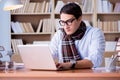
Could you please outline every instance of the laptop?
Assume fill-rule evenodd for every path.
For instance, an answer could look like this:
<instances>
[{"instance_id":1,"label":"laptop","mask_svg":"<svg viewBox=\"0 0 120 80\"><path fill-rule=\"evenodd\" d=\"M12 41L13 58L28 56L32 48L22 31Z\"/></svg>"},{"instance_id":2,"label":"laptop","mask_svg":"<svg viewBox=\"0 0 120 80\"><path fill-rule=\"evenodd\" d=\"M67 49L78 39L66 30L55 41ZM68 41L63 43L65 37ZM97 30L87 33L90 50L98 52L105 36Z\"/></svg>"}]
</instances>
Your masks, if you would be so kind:
<instances>
[{"instance_id":1,"label":"laptop","mask_svg":"<svg viewBox=\"0 0 120 80\"><path fill-rule=\"evenodd\" d=\"M50 51L49 46L48 44L44 44L34 45L36 44L32 45L33 44L29 45L18 45L18 49L21 57L26 68L33 70L57 70L54 60Z\"/></svg>"}]
</instances>

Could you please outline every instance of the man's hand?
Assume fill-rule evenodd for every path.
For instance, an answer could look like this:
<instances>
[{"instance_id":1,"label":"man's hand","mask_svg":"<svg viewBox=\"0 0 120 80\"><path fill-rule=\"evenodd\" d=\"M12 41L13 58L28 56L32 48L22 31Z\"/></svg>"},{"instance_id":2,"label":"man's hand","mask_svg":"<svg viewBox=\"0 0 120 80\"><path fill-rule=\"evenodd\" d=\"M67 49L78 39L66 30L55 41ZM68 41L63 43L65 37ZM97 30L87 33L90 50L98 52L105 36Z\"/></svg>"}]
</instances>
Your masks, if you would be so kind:
<instances>
[{"instance_id":1,"label":"man's hand","mask_svg":"<svg viewBox=\"0 0 120 80\"><path fill-rule=\"evenodd\" d=\"M60 70L64 70L71 69L72 64L69 62L65 62L67 63L60 63L56 64L56 65L59 71Z\"/></svg>"}]
</instances>

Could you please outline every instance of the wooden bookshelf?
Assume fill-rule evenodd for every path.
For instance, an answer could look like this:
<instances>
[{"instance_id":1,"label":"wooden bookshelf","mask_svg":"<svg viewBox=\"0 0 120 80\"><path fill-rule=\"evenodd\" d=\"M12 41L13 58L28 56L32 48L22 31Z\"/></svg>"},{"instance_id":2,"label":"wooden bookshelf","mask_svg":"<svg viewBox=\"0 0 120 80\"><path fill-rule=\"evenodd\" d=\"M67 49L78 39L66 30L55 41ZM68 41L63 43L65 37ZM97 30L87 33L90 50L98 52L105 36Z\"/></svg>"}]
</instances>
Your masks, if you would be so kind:
<instances>
[{"instance_id":1,"label":"wooden bookshelf","mask_svg":"<svg viewBox=\"0 0 120 80\"><path fill-rule=\"evenodd\" d=\"M11 21L16 22L16 21L21 22L30 22L34 31L34 33L13 33L15 32L11 31L11 38L14 39L21 39L23 40L23 44L32 44L34 40L35 41L50 41L52 37L56 31L56 22L55 24L56 19L60 19L58 18L60 17L59 12L54 11L56 10L56 6L59 1L63 1L64 5L65 4L69 2L77 2L81 7L83 11L83 20L88 20L93 27L98 27L98 19L100 19L100 21L116 21L120 20L120 12L102 12L98 12L98 4L97 0L20 0L23 2L24 6L23 8L15 10L16 11L11 11ZM103 31L105 36L106 41L113 41L117 38L115 37L120 37L120 31ZM46 27L47 26L42 26L40 30L40 32L36 32L38 28L38 26L40 22L40 20L44 20L45 19L49 19L51 20L50 25ZM108 0L113 6L114 9L116 3L119 2L120 2L120 0ZM42 31L43 27L47 28L48 30L51 26L51 31L45 32ZM91 3L89 4L83 4L83 1L87 1ZM31 11L28 11L26 10L30 8L28 7L33 7L30 9L35 9ZM31 3L35 4L34 5L34 7L30 6ZM44 6L41 7L43 8L40 8L40 4ZM86 10L86 7L87 8L91 9L90 10ZM37 5L38 7L38 8L36 7ZM90 7L90 8L88 7L89 5ZM40 9L41 9L43 10L41 11ZM47 7L46 5L47 3ZM84 8L85 10L83 10ZM88 6L85 6L86 5Z\"/></svg>"},{"instance_id":2,"label":"wooden bookshelf","mask_svg":"<svg viewBox=\"0 0 120 80\"><path fill-rule=\"evenodd\" d=\"M110 1L110 5L112 5L111 11L105 12L98 12L98 10L96 16L97 14L97 20L100 19L100 21L105 22L110 22L110 25L109 25L103 26L105 29L105 26L108 30L107 31L105 30L102 31L104 32L106 41L115 41L116 39L116 38L120 37L120 30L118 28L120 28L120 26L118 26L118 21L120 21L120 12L114 12L115 6L116 3L120 2L120 0L108 0L109 3ZM117 30L118 31L109 29L110 26L112 27L111 28L115 29L113 28L117 27ZM113 25L115 21L116 23L117 24L112 26L111 25L112 23ZM99 4L96 3L96 7L99 7L97 5ZM96 8L96 10L97 10L97 9ZM98 26L98 25L97 24L97 26Z\"/></svg>"},{"instance_id":3,"label":"wooden bookshelf","mask_svg":"<svg viewBox=\"0 0 120 80\"><path fill-rule=\"evenodd\" d=\"M43 27L41 23L41 27L42 26L39 32L37 34L36 32L38 28L38 26L40 22L40 20L49 19L51 19L52 12L52 8L50 12L45 11L46 10L50 8L50 5L46 7L47 3L51 4L50 3L50 0L22 0L20 1L25 3L23 3L24 5L24 7L23 8L12 11L11 12L11 21L15 22L17 21L21 23L27 23L27 22L31 23L32 27L34 31L34 33L15 33L12 31L11 35L12 37L10 38L14 39L18 39L18 38L22 39L24 44L28 44L27 43L31 44L34 43L32 42L36 40L40 41L38 40L43 40L47 41L51 39L51 35L53 31L49 32L43 32L42 29L44 26ZM44 11L42 12L39 11L40 12L35 12L36 9L36 11L40 10L37 8L38 4L39 2L40 4L38 5L43 5L41 6ZM26 8L32 7L31 5L32 3L35 4L32 9L35 9L31 11L33 11L34 12L29 11L28 12ZM51 27L50 25L45 25L48 27L50 26ZM24 11L20 11L23 9L24 9Z\"/></svg>"},{"instance_id":4,"label":"wooden bookshelf","mask_svg":"<svg viewBox=\"0 0 120 80\"><path fill-rule=\"evenodd\" d=\"M24 44L31 43L31 45L33 41L38 40L43 40L48 41L46 40L50 41L51 38L56 30L54 21L55 21L56 18L59 18L59 13L56 13L55 10L57 3L57 2L62 1L63 1L65 5L68 2L75 2L75 1L79 3L81 6L82 4L82 0L21 0L21 1L24 5L24 7L23 8L12 11L11 12L11 21L14 22L19 21L17 22L23 23L27 23L27 22L31 23L32 27L33 27L34 33L15 33L12 31L11 35L12 37L10 38L14 39L18 39L18 38L22 39ZM40 22L40 20L44 20L42 19L50 19L51 21L51 31L47 32L46 30L46 32L42 32L40 28L40 30L39 34L38 31L36 34L36 32L38 28L38 26ZM87 12L83 12L83 20L87 20L92 24L93 24L94 14L93 16L93 11L88 12L87 10ZM42 5L44 5L44 8L43 6L41 7L45 9L44 10L43 12L40 11L35 9L39 9L37 8L38 4L39 2ZM50 7L50 11L49 12L45 12L45 10L47 2L49 3L49 7L47 4L47 9L49 9ZM46 29L50 29L50 28L48 25L47 27L45 26L40 27L43 29L43 28ZM29 11L28 10L30 6L32 10L33 9L35 10ZM39 11L40 12L37 12L35 11ZM30 5L33 4L33 6Z\"/></svg>"}]
</instances>

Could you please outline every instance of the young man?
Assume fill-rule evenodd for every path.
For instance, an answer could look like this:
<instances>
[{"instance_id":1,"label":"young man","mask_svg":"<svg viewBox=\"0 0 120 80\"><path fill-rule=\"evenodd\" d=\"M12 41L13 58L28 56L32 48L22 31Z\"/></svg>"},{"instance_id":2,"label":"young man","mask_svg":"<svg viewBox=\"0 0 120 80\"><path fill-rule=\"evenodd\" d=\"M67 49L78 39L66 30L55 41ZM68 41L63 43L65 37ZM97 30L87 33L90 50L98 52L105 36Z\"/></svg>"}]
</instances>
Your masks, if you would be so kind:
<instances>
[{"instance_id":1,"label":"young man","mask_svg":"<svg viewBox=\"0 0 120 80\"><path fill-rule=\"evenodd\" d=\"M60 22L61 27L55 34L52 39L50 45L51 51L55 59L58 59L58 63L55 65L59 68L57 69L63 69L86 68L90 68L100 66L102 62L102 58L105 48L105 40L104 35L100 29L94 27L88 26L86 26L84 22L82 20L82 12L80 6L75 3L69 3L64 6L63 7L60 12L60 19L59 24Z\"/></svg>"}]
</instances>

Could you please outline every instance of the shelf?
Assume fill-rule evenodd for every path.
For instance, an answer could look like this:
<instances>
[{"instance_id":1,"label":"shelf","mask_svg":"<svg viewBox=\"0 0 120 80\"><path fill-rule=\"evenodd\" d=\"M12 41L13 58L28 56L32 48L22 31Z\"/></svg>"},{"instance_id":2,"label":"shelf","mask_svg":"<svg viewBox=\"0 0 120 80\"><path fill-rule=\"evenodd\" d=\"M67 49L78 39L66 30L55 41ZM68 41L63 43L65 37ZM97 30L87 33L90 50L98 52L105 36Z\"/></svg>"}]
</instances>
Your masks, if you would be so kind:
<instances>
[{"instance_id":1,"label":"shelf","mask_svg":"<svg viewBox=\"0 0 120 80\"><path fill-rule=\"evenodd\" d=\"M93 13L91 12L84 12L81 14L86 15L93 15ZM55 15L61 15L59 13L55 13Z\"/></svg>"},{"instance_id":2,"label":"shelf","mask_svg":"<svg viewBox=\"0 0 120 80\"><path fill-rule=\"evenodd\" d=\"M51 40L51 36L49 35L50 36L46 35L43 35L39 36L33 35L35 36L12 36L12 39L22 39L23 43L25 44L29 44L30 43L31 44L35 41L50 41ZM42 38L41 39L41 37L42 37Z\"/></svg>"},{"instance_id":3,"label":"shelf","mask_svg":"<svg viewBox=\"0 0 120 80\"><path fill-rule=\"evenodd\" d=\"M46 34L50 35L53 33L51 32L43 32L45 33L42 32L40 33L11 33L11 35L48 35Z\"/></svg>"},{"instance_id":4,"label":"shelf","mask_svg":"<svg viewBox=\"0 0 120 80\"><path fill-rule=\"evenodd\" d=\"M54 31L50 32L44 32L43 34L42 30L44 26L41 27L40 32L41 33L19 33L21 34L17 33L11 33L11 37L14 38L18 39L21 38L24 42L28 43L26 42L32 42L32 40L50 40L52 34L53 35L55 32L55 22L54 22L55 19L60 18L60 14L59 13L55 13L55 9L57 2L57 1L61 1L59 0L30 0L30 4L32 2L40 3L38 2L42 3L44 1L48 2L51 1L52 6L49 7L51 8L50 12L44 12L46 13L38 12L38 13L33 11L32 13L28 12L29 13L12 13L11 16L11 21L15 22L17 21L23 23L25 23L30 22L33 28L34 32L36 32L38 28L38 26L41 20L45 19L49 19L53 20L51 23L52 29ZM96 4L97 0L92 0L94 4L93 6L93 12L87 11L89 12L83 12L83 14L82 19L84 20L88 20L92 26L97 26L97 22L99 18L100 20L100 21L104 22L105 21L116 21L120 20L120 12L103 13L98 13L97 10L98 2L96 5L95 2ZM104 32L108 30L106 30L104 31L103 30L106 40L108 40L113 41L116 37L120 37L120 32ZM72 2L70 1L74 2L77 1L79 2L83 0L62 0L65 2ZM114 6L116 2L120 2L120 0L109 0ZM49 28L49 27L50 26L46 27Z\"/></svg>"},{"instance_id":5,"label":"shelf","mask_svg":"<svg viewBox=\"0 0 120 80\"><path fill-rule=\"evenodd\" d=\"M120 32L104 32L104 34L120 34Z\"/></svg>"},{"instance_id":6,"label":"shelf","mask_svg":"<svg viewBox=\"0 0 120 80\"><path fill-rule=\"evenodd\" d=\"M51 15L51 13L13 13L10 15L15 15L13 16L18 15L16 16L20 15L24 15L22 16L27 15Z\"/></svg>"},{"instance_id":7,"label":"shelf","mask_svg":"<svg viewBox=\"0 0 120 80\"><path fill-rule=\"evenodd\" d=\"M101 20L102 21L116 21L120 20L120 13L98 13L97 16L97 18Z\"/></svg>"},{"instance_id":8,"label":"shelf","mask_svg":"<svg viewBox=\"0 0 120 80\"><path fill-rule=\"evenodd\" d=\"M23 10L21 13L19 11L20 10L16 11L15 12L19 12L20 13L14 13L14 12L14 10L12 14L11 12L11 21L15 22L19 21L17 22L24 23L29 23L27 22L31 23L31 25L33 29L33 33L13 33L13 30L10 31L12 31L11 34L11 39L21 39L23 42L23 44L32 44L34 40L35 41L50 41L56 30L55 27L56 29L55 25L56 25L54 21L56 20L54 19L60 18L60 14L59 13L55 13L55 9L57 2L58 1L64 1L65 3L73 1L71 2L73 2L77 1L82 3L83 0L32 0L28 0L27 7L27 8L25 11L23 8ZM83 20L88 20L93 27L97 26L98 20L99 18L101 22L107 21L112 22L112 21L116 21L120 20L120 12L103 13L103 12L101 13L97 12L97 7L99 3L97 3L97 0L91 0L94 4L93 3L92 8L88 7L91 9L93 8L94 9L90 12L91 11L83 12L82 19ZM29 8L28 5L28 4L33 2L38 3L42 3L43 6L44 2L43 4L44 1L49 2L53 5L49 6L50 8L49 12L46 12L42 10L44 7L44 10L46 6L45 5L42 9L41 6L41 4L39 8L36 9L40 9L38 11L32 11L32 12L28 10L29 9L31 9L31 7ZM120 38L120 32L112 32L113 30L110 32L111 28L110 30L108 26L106 27L108 28L102 30L106 30L104 31L102 32L104 32L105 40L108 41L115 41L119 36ZM46 27L45 24L43 27L42 20L44 20L45 19L49 19L53 21ZM116 52L114 51L105 51L106 54L102 54L105 56L107 55L107 57L112 55L112 54ZM114 8L116 2L120 2L120 0L109 0L113 5ZM48 29L50 29L50 26L52 26L52 28L51 32L42 32L43 30L43 28ZM101 30L103 27L103 25L99 27L102 27ZM34 10L35 10L36 6L35 5ZM41 26L38 25L41 23ZM41 33L36 33L36 32L40 32ZM27 0L23 0L21 1L25 1ZM26 13L22 13L23 12L24 12ZM33 4L32 6L34 6ZM89 6L88 4L87 6ZM86 9L88 9L87 7ZM48 24L47 22L46 24ZM116 29L115 31L117 31ZM44 12L46 13L43 13Z\"/></svg>"},{"instance_id":9,"label":"shelf","mask_svg":"<svg viewBox=\"0 0 120 80\"><path fill-rule=\"evenodd\" d=\"M105 51L105 53L116 53L116 51Z\"/></svg>"},{"instance_id":10,"label":"shelf","mask_svg":"<svg viewBox=\"0 0 120 80\"><path fill-rule=\"evenodd\" d=\"M116 12L106 13L101 12L103 13L97 13L97 15L120 15L120 12Z\"/></svg>"}]
</instances>

